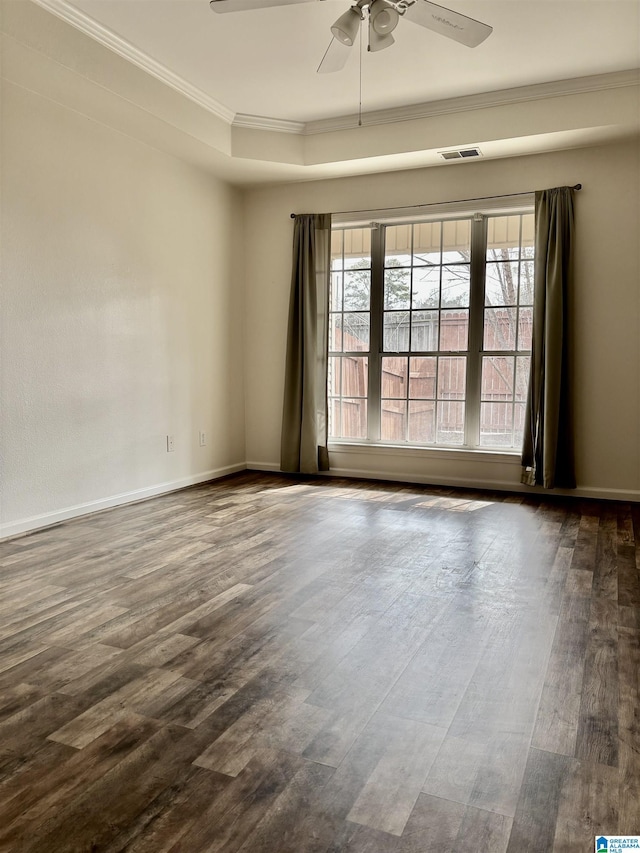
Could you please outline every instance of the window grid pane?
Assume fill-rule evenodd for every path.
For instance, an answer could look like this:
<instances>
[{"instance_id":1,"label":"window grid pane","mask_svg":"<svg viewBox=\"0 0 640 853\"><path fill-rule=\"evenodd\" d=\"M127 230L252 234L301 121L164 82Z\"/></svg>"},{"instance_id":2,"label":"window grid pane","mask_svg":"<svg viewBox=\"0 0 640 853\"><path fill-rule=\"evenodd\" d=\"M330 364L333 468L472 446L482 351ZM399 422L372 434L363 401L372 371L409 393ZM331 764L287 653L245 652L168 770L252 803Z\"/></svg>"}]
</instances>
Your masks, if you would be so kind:
<instances>
[{"instance_id":1,"label":"window grid pane","mask_svg":"<svg viewBox=\"0 0 640 853\"><path fill-rule=\"evenodd\" d=\"M342 398L341 405L341 437L351 439L367 439L367 400L362 398L351 399L347 398Z\"/></svg>"},{"instance_id":2,"label":"window grid pane","mask_svg":"<svg viewBox=\"0 0 640 853\"><path fill-rule=\"evenodd\" d=\"M408 225L388 226L385 231L383 352L411 352L466 351L468 344L468 311L470 292L471 219L465 219ZM443 320L447 321L447 335L443 331ZM459 309L456 313L442 309Z\"/></svg>"},{"instance_id":3,"label":"window grid pane","mask_svg":"<svg viewBox=\"0 0 640 853\"><path fill-rule=\"evenodd\" d=\"M459 352L467 351L468 346L469 324L469 309L460 309L456 310L444 310L440 312L440 351Z\"/></svg>"},{"instance_id":4,"label":"window grid pane","mask_svg":"<svg viewBox=\"0 0 640 853\"><path fill-rule=\"evenodd\" d=\"M486 278L480 414L480 447L501 449L516 449L522 446L525 406L528 383L533 316L533 275L534 217L531 213L489 218L487 231Z\"/></svg>"},{"instance_id":5,"label":"window grid pane","mask_svg":"<svg viewBox=\"0 0 640 853\"><path fill-rule=\"evenodd\" d=\"M383 356L382 364L381 441L394 443L405 442L418 444L460 446L464 441L464 407L466 376L466 356Z\"/></svg>"},{"instance_id":6,"label":"window grid pane","mask_svg":"<svg viewBox=\"0 0 640 853\"><path fill-rule=\"evenodd\" d=\"M369 312L345 312L342 316L343 330L342 334L343 348L344 352L368 352L370 343L370 316Z\"/></svg>"},{"instance_id":7,"label":"window grid pane","mask_svg":"<svg viewBox=\"0 0 640 853\"><path fill-rule=\"evenodd\" d=\"M465 402L450 400L446 400L437 402L437 416L436 443L442 445L449 445L458 446L464 444L464 420Z\"/></svg>"},{"instance_id":8,"label":"window grid pane","mask_svg":"<svg viewBox=\"0 0 640 853\"><path fill-rule=\"evenodd\" d=\"M367 438L368 422L368 377L371 317L370 313L371 295L371 228L334 229L331 241L331 285L329 299L329 351L327 388L329 437L362 440Z\"/></svg>"},{"instance_id":9,"label":"window grid pane","mask_svg":"<svg viewBox=\"0 0 640 853\"><path fill-rule=\"evenodd\" d=\"M368 424L368 356L343 355L341 356L330 356L328 364L329 436L335 438L366 439Z\"/></svg>"},{"instance_id":10,"label":"window grid pane","mask_svg":"<svg viewBox=\"0 0 640 853\"><path fill-rule=\"evenodd\" d=\"M387 227L386 232L384 311L384 337L383 346L385 352L436 352L440 349L466 350L468 344L467 315L463 310L458 318L461 331L456 330L444 346L439 341L442 308L468 308L470 287L470 219ZM447 312L450 327L455 316Z\"/></svg>"},{"instance_id":11,"label":"window grid pane","mask_svg":"<svg viewBox=\"0 0 640 853\"><path fill-rule=\"evenodd\" d=\"M412 443L423 444L427 445L434 444L436 439L435 422L435 409L436 405L435 401L423 400L421 401L409 401L408 430L408 441Z\"/></svg>"},{"instance_id":12,"label":"window grid pane","mask_svg":"<svg viewBox=\"0 0 640 853\"><path fill-rule=\"evenodd\" d=\"M436 357L413 357L409 359L409 397L414 400L421 399L435 400L436 396L437 365L438 361Z\"/></svg>"},{"instance_id":13,"label":"window grid pane","mask_svg":"<svg viewBox=\"0 0 640 853\"><path fill-rule=\"evenodd\" d=\"M382 398L405 399L407 395L408 375L408 360L404 357L384 357L382 360Z\"/></svg>"},{"instance_id":14,"label":"window grid pane","mask_svg":"<svg viewBox=\"0 0 640 853\"><path fill-rule=\"evenodd\" d=\"M464 442L464 402L469 331L471 219L466 219L387 227L386 234L383 309L383 351L399 355L382 357L381 396L381 440L432 445L439 444L458 446ZM453 358L447 354L454 352L464 354ZM430 353L422 357L415 353Z\"/></svg>"},{"instance_id":15,"label":"window grid pane","mask_svg":"<svg viewBox=\"0 0 640 853\"><path fill-rule=\"evenodd\" d=\"M407 413L407 404L406 400L393 400L383 399L381 402L381 436L383 441L396 442L406 442Z\"/></svg>"}]
</instances>

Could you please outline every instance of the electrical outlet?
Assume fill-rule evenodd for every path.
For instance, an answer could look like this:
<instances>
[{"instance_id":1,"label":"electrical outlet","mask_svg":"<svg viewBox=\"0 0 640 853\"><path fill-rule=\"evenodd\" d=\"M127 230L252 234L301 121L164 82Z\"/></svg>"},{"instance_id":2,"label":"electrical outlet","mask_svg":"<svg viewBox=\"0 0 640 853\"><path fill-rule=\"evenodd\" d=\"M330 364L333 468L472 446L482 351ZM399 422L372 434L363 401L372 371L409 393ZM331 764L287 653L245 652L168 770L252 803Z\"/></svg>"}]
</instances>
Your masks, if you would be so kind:
<instances>
[{"instance_id":1,"label":"electrical outlet","mask_svg":"<svg viewBox=\"0 0 640 853\"><path fill-rule=\"evenodd\" d=\"M166 436L166 440L167 452L172 452L176 449L175 448L174 436L172 434Z\"/></svg>"},{"instance_id":2,"label":"electrical outlet","mask_svg":"<svg viewBox=\"0 0 640 853\"><path fill-rule=\"evenodd\" d=\"M204 431L200 429L199 434L199 445L203 448L206 444L206 436Z\"/></svg>"}]
</instances>

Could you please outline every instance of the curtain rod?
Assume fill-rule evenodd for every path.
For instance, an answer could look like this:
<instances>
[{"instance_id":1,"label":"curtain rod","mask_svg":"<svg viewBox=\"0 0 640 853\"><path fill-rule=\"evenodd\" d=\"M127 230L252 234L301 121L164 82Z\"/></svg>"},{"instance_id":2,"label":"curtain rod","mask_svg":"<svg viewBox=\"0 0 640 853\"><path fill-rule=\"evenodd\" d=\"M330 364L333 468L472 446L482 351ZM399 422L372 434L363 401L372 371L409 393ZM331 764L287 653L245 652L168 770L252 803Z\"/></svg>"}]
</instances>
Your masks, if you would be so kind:
<instances>
[{"instance_id":1,"label":"curtain rod","mask_svg":"<svg viewBox=\"0 0 640 853\"><path fill-rule=\"evenodd\" d=\"M463 203L513 197L525 195L530 195L532 191L522 192L505 194L497 196L490 196L462 199L451 201L427 203L388 208L384 208L385 212L390 211L415 209L455 203ZM339 215L365 213L369 212L371 209L363 210L337 211L332 212ZM582 189L582 184L579 183L569 188L578 191ZM295 219L297 214L291 212L290 218Z\"/></svg>"}]
</instances>

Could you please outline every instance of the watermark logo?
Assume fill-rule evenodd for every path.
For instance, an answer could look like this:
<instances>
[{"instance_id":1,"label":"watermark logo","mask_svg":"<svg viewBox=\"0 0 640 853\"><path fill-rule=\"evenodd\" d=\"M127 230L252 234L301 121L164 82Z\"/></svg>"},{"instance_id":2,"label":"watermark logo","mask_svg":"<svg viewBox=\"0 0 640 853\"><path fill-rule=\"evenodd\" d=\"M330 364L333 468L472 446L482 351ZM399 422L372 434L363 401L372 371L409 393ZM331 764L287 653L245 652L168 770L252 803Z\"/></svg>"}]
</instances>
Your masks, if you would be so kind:
<instances>
[{"instance_id":1,"label":"watermark logo","mask_svg":"<svg viewBox=\"0 0 640 853\"><path fill-rule=\"evenodd\" d=\"M599 836L595 838L595 853L625 853L625 851L640 851L640 836Z\"/></svg>"}]
</instances>

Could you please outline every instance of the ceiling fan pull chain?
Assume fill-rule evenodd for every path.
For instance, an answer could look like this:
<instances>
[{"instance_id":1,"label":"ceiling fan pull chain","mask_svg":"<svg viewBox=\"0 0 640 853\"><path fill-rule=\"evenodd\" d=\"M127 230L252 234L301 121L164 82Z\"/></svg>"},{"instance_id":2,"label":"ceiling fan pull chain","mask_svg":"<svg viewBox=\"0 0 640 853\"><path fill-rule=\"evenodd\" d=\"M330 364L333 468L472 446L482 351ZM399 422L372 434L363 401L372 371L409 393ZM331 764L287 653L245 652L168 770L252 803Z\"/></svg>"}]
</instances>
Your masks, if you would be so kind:
<instances>
[{"instance_id":1,"label":"ceiling fan pull chain","mask_svg":"<svg viewBox=\"0 0 640 853\"><path fill-rule=\"evenodd\" d=\"M364 39L361 31L360 36L359 66L359 102L358 125L360 128L362 125L362 63L363 49Z\"/></svg>"}]
</instances>

